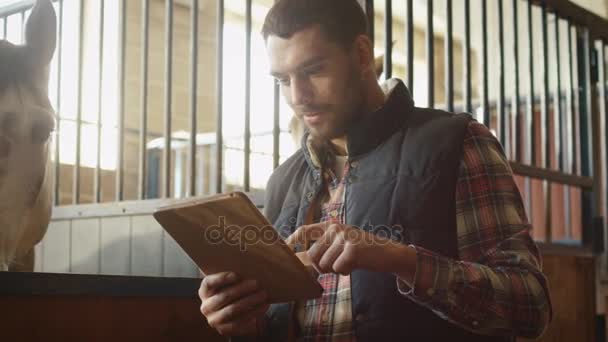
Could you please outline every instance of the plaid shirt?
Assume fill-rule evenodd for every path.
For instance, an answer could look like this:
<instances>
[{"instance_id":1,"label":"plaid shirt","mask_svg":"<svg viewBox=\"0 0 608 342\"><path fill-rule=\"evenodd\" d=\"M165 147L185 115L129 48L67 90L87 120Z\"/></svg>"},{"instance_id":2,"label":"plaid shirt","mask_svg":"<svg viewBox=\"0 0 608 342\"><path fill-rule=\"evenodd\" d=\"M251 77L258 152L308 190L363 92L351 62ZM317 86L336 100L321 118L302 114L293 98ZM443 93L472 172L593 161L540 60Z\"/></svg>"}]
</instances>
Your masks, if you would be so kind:
<instances>
[{"instance_id":1,"label":"plaid shirt","mask_svg":"<svg viewBox=\"0 0 608 342\"><path fill-rule=\"evenodd\" d=\"M533 337L541 334L551 317L551 306L548 301L546 279L540 270L541 264L539 252L529 233L530 229L519 192L513 179L511 170L499 143L486 127L472 120L464 137L463 157L460 166L456 194L457 235L459 252L459 260L450 259L416 245L417 259L415 278L411 288L404 282L397 279L398 290L405 296L429 309L441 317L467 330L486 335L513 335ZM310 341L355 341L352 319L350 276L342 276L335 274L324 274L317 278L325 290L322 297L296 305L296 314L301 333L297 340ZM321 205L321 221L333 221L344 224L345 207L344 196L346 183L339 180L331 169L326 167L325 175L327 195ZM350 167L346 162L343 180L347 175Z\"/></svg>"}]
</instances>

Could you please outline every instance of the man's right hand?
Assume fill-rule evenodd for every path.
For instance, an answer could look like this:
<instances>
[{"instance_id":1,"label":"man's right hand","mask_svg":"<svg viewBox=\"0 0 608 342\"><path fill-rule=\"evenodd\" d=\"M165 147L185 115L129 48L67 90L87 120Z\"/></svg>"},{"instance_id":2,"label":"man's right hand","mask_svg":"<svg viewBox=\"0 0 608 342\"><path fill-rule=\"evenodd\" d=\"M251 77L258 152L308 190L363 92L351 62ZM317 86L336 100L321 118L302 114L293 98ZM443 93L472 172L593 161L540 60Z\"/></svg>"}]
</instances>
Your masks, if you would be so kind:
<instances>
[{"instance_id":1,"label":"man's right hand","mask_svg":"<svg viewBox=\"0 0 608 342\"><path fill-rule=\"evenodd\" d=\"M209 325L223 335L228 336L254 336L258 334L258 323L262 321L264 313L269 309L267 293L259 287L255 280L249 279L241 279L237 274L230 272L224 272L205 276L202 281L199 291L199 296L202 302L200 310L206 318Z\"/></svg>"}]
</instances>

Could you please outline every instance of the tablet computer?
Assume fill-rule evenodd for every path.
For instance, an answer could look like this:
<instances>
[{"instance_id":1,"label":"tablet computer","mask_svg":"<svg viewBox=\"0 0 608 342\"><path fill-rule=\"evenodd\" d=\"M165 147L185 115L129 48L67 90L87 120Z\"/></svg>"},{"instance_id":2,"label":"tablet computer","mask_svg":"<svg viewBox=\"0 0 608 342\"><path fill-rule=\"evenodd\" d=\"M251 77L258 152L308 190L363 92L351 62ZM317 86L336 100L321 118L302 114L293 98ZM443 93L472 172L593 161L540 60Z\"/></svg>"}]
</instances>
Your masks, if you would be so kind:
<instances>
[{"instance_id":1,"label":"tablet computer","mask_svg":"<svg viewBox=\"0 0 608 342\"><path fill-rule=\"evenodd\" d=\"M176 204L159 208L152 215L196 264L205 275L228 271L234 272L245 278L257 280L261 287L267 291L271 304L319 297L322 292L322 287L296 255L285 243L277 232L245 194L238 192L234 192L202 198L185 200Z\"/></svg>"}]
</instances>

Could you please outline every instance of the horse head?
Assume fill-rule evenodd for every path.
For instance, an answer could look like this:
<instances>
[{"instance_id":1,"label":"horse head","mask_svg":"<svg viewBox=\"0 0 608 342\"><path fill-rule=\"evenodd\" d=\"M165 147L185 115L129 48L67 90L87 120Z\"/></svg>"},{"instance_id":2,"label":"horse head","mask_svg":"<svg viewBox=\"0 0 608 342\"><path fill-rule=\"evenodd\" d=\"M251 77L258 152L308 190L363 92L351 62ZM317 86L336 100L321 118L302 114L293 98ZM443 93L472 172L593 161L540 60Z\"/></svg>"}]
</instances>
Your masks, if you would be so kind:
<instances>
[{"instance_id":1,"label":"horse head","mask_svg":"<svg viewBox=\"0 0 608 342\"><path fill-rule=\"evenodd\" d=\"M55 125L55 117L48 96L49 69L56 45L56 16L50 0L38 0L32 10L25 27L25 45L16 45L0 40L0 270L33 270L33 248L43 237L50 219L52 204L52 169L49 156L50 137Z\"/></svg>"}]
</instances>

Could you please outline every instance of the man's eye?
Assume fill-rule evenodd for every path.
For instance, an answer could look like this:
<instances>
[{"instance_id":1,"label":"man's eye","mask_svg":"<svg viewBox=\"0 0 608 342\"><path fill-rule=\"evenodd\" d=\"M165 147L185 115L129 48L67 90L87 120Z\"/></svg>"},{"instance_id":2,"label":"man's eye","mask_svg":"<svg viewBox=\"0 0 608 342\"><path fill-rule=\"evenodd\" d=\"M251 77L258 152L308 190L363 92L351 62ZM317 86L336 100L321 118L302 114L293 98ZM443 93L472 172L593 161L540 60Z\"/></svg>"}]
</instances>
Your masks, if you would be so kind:
<instances>
[{"instance_id":1,"label":"man's eye","mask_svg":"<svg viewBox=\"0 0 608 342\"><path fill-rule=\"evenodd\" d=\"M321 65L317 65L319 66L315 66L307 69L303 72L307 75L314 75L322 71L323 70L323 66Z\"/></svg>"}]
</instances>

